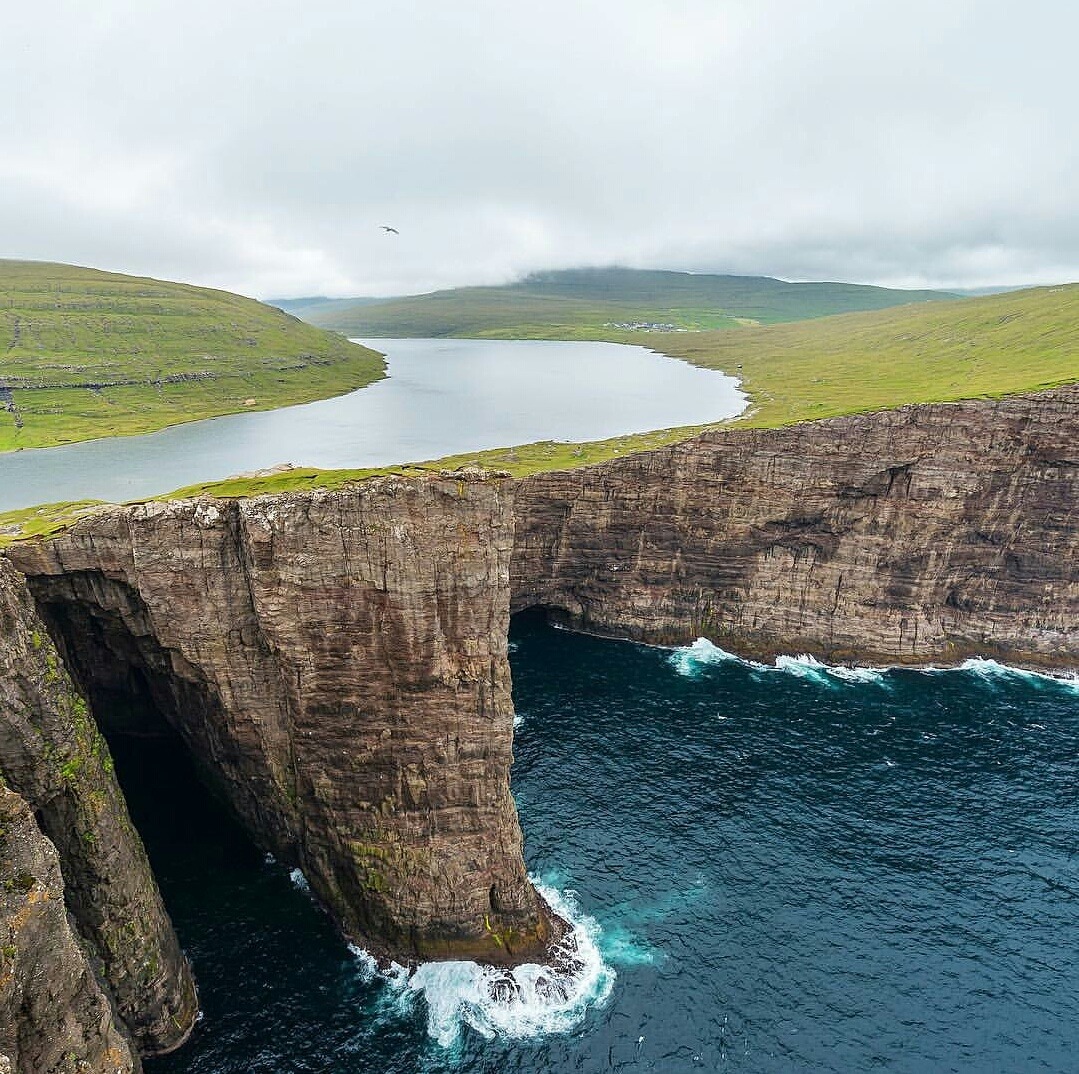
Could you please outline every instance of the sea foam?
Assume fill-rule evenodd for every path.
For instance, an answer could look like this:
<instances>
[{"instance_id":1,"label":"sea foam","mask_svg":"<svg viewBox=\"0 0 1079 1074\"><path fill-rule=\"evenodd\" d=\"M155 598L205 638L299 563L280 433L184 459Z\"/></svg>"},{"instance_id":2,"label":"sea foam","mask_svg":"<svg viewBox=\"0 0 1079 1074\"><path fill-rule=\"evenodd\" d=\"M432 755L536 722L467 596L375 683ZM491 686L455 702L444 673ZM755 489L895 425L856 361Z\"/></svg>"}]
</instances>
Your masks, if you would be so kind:
<instances>
[{"instance_id":1,"label":"sea foam","mask_svg":"<svg viewBox=\"0 0 1079 1074\"><path fill-rule=\"evenodd\" d=\"M604 959L599 946L600 928L594 919L583 914L571 894L560 891L532 878L538 891L556 913L571 924L571 930L552 952L551 965L525 964L509 970L468 961L425 962L411 972L395 965L379 974L400 1015L422 1006L426 1013L428 1034L445 1049L454 1046L466 1026L486 1038L522 1039L572 1031L580 1024L590 1007L604 1003L611 991L616 973ZM359 948L351 947L365 977L374 972L374 960Z\"/></svg>"},{"instance_id":2,"label":"sea foam","mask_svg":"<svg viewBox=\"0 0 1079 1074\"><path fill-rule=\"evenodd\" d=\"M779 672L833 686L835 680L851 683L884 683L886 669L826 664L810 654L777 656L772 665L744 659L726 651L704 638L698 638L692 645L676 648L671 653L670 662L679 674L689 677L697 677L707 666L729 663L749 668L756 672Z\"/></svg>"},{"instance_id":3,"label":"sea foam","mask_svg":"<svg viewBox=\"0 0 1079 1074\"><path fill-rule=\"evenodd\" d=\"M669 662L680 675L697 678L708 665L737 664L757 672L780 672L827 685L835 685L837 681L855 684L874 684L888 687L888 673L900 670L919 671L928 674L968 673L987 681L1013 679L1022 679L1035 685L1059 687L1079 693L1079 675L1072 673L1055 674L1019 668L987 658L970 658L952 667L926 666L905 668L837 665L828 664L809 654L777 656L772 666L744 659L726 651L704 638L698 638L692 645L675 648L670 653Z\"/></svg>"}]
</instances>

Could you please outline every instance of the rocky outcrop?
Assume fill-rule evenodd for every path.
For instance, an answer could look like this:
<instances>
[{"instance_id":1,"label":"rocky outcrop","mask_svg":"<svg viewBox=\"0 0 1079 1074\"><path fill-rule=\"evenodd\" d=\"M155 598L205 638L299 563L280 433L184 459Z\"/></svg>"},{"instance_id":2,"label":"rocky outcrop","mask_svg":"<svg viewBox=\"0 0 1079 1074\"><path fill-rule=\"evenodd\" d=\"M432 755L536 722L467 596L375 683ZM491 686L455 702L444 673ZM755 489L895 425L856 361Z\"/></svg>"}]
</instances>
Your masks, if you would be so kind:
<instances>
[{"instance_id":1,"label":"rocky outcrop","mask_svg":"<svg viewBox=\"0 0 1079 1074\"><path fill-rule=\"evenodd\" d=\"M976 654L1033 666L1073 666L1079 662L1079 386L999 400L915 406L770 430L719 430L667 448L586 469L533 476L517 485L512 582L514 610L538 604L580 629L656 643L684 643L701 635L740 655L765 657L803 651L837 662L951 662Z\"/></svg>"},{"instance_id":2,"label":"rocky outcrop","mask_svg":"<svg viewBox=\"0 0 1079 1074\"><path fill-rule=\"evenodd\" d=\"M245 500L155 503L105 510L46 541L21 543L9 550L97 719L135 724L162 716L178 731L207 776L262 846L300 868L348 934L385 956L414 959L465 956L509 964L540 957L559 927L528 882L510 784L512 713L506 636L511 608L540 606L579 628L653 642L681 643L701 635L743 655L807 651L832 660L887 662L954 661L974 653L1037 666L1079 665L1079 387L1002 400L913 407L770 430L715 430L675 446L589 468L514 481L493 474L381 479L337 491L310 491Z\"/></svg>"},{"instance_id":3,"label":"rocky outcrop","mask_svg":"<svg viewBox=\"0 0 1079 1074\"><path fill-rule=\"evenodd\" d=\"M56 850L36 825L30 805L16 793L0 784L0 1070L16 1074L131 1074L142 1068L126 1037L116 1023L111 1007L70 924L65 908L63 885Z\"/></svg>"},{"instance_id":4,"label":"rocky outcrop","mask_svg":"<svg viewBox=\"0 0 1079 1074\"><path fill-rule=\"evenodd\" d=\"M109 751L65 669L20 575L0 558L0 774L33 808L43 830L57 849L64 882L63 901L70 910L123 1023L144 1055L170 1050L185 1040L198 1011L192 976L167 915L138 834L134 830L114 775Z\"/></svg>"},{"instance_id":5,"label":"rocky outcrop","mask_svg":"<svg viewBox=\"0 0 1079 1074\"><path fill-rule=\"evenodd\" d=\"M504 483L463 477L444 480L386 478L352 489L227 502L197 501L140 505L95 516L54 540L11 550L99 719L142 707L164 713L246 827L265 848L300 868L350 936L381 953L399 958L473 957L507 964L542 956L557 924L527 879L509 777L512 754L512 710L507 652L512 502Z\"/></svg>"}]
</instances>

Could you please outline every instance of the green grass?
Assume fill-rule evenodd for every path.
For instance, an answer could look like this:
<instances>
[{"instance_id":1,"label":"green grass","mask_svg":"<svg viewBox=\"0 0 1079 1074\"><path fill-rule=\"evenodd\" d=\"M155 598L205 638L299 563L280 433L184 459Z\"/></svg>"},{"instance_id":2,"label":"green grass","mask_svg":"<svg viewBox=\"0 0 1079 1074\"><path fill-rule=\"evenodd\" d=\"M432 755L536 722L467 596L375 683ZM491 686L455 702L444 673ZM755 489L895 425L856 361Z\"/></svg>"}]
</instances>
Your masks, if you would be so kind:
<instances>
[{"instance_id":1,"label":"green grass","mask_svg":"<svg viewBox=\"0 0 1079 1074\"><path fill-rule=\"evenodd\" d=\"M729 332L666 336L657 347L668 355L741 376L754 409L737 424L755 427L774 427L799 421L891 408L906 404L1004 396L1079 381L1079 283L997 295Z\"/></svg>"},{"instance_id":2,"label":"green grass","mask_svg":"<svg viewBox=\"0 0 1079 1074\"><path fill-rule=\"evenodd\" d=\"M191 420L246 410L261 410L319 399L359 388L385 375L381 356L261 303L225 292L62 265L0 260L0 451L52 445L100 437L140 433Z\"/></svg>"},{"instance_id":3,"label":"green grass","mask_svg":"<svg viewBox=\"0 0 1079 1074\"><path fill-rule=\"evenodd\" d=\"M749 412L728 425L744 427L776 427L806 420L898 407L905 404L996 397L1079 382L1079 283L958 301L839 316L793 324L689 334L666 334L654 341L663 352L702 366L739 374L752 400ZM548 442L465 454L431 462L362 470L321 470L304 468L191 486L162 499L204 495L233 498L316 488L336 488L382 474L423 474L472 465L509 472L513 477L590 465L684 440L706 427L687 427L621 437L583 445ZM0 515L0 542L53 533L95 508L92 504L53 505Z\"/></svg>"},{"instance_id":4,"label":"green grass","mask_svg":"<svg viewBox=\"0 0 1079 1074\"><path fill-rule=\"evenodd\" d=\"M312 489L335 489L385 475L417 476L450 472L469 466L506 472L517 478L534 473L586 466L684 440L708 426L678 428L625 436L579 445L548 441L515 447L494 449L451 456L431 461L374 468L325 470L308 467L297 467L270 473L195 484L152 499L157 500L181 500L204 496L222 499L246 498ZM0 548L19 540L48 536L62 531L76 521L110 505L97 501L83 501L75 503L58 503L0 513Z\"/></svg>"},{"instance_id":5,"label":"green grass","mask_svg":"<svg viewBox=\"0 0 1079 1074\"><path fill-rule=\"evenodd\" d=\"M82 501L50 504L0 513L0 548L17 540L39 537L46 537L61 531L80 519L106 506L99 501Z\"/></svg>"},{"instance_id":6,"label":"green grass","mask_svg":"<svg viewBox=\"0 0 1079 1074\"><path fill-rule=\"evenodd\" d=\"M766 277L743 277L622 269L569 270L535 275L507 286L462 288L388 300L300 300L287 304L293 312L314 324L362 337L607 338L611 324L640 322L671 325L687 331L733 328L746 322L775 323L954 297L935 291L907 291L840 283L789 283ZM668 333L647 330L634 333L644 338L662 337Z\"/></svg>"}]
</instances>

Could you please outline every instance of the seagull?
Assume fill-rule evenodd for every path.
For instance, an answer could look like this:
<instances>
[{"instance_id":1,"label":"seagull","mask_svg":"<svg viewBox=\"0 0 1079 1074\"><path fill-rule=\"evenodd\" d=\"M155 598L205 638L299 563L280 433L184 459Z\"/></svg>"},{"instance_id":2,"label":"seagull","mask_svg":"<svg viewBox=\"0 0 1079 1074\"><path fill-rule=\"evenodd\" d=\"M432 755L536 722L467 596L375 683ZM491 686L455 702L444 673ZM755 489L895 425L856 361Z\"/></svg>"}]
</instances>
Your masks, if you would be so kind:
<instances>
[{"instance_id":1,"label":"seagull","mask_svg":"<svg viewBox=\"0 0 1079 1074\"><path fill-rule=\"evenodd\" d=\"M392 233L396 235L400 234L396 228L389 226L385 225L381 225L382 230L388 233Z\"/></svg>"}]
</instances>

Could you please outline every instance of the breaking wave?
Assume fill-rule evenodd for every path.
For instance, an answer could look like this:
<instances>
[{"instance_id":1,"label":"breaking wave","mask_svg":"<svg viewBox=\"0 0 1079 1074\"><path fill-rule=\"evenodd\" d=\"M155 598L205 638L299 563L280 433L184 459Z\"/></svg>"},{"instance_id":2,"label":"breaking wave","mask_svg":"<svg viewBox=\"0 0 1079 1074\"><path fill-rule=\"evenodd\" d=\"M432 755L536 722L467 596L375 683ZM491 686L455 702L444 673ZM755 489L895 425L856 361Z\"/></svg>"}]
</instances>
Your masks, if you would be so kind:
<instances>
[{"instance_id":1,"label":"breaking wave","mask_svg":"<svg viewBox=\"0 0 1079 1074\"><path fill-rule=\"evenodd\" d=\"M964 661L954 669L925 669L932 673L941 671L954 670L968 672L986 680L1021 680L1037 687L1056 686L1079 692L1079 674L1073 673L1054 674L1019 668L986 658L971 658Z\"/></svg>"},{"instance_id":2,"label":"breaking wave","mask_svg":"<svg viewBox=\"0 0 1079 1074\"><path fill-rule=\"evenodd\" d=\"M670 665L680 674L689 677L698 677L709 665L735 664L760 672L780 672L827 685L840 683L888 685L888 675L899 670L935 674L969 673L987 681L1013 679L1025 681L1040 686L1055 686L1079 692L1079 674L1054 674L1017 668L992 659L972 658L952 667L881 667L834 665L828 664L809 654L777 656L772 665L744 659L726 651L704 638L698 638L692 645L675 648L669 656Z\"/></svg>"},{"instance_id":3,"label":"breaking wave","mask_svg":"<svg viewBox=\"0 0 1079 1074\"><path fill-rule=\"evenodd\" d=\"M370 955L352 945L363 979L380 978L398 1016L408 1014L421 1007L426 1012L428 1034L444 1048L455 1046L466 1026L486 1038L526 1039L548 1034L571 1032L581 1023L589 1008L604 1002L610 994L616 974L599 947L600 928L594 919L582 913L573 897L533 878L534 885L553 910L572 925L565 938L552 950L551 965L525 964L509 970L468 961L425 962L411 972L396 964L381 972Z\"/></svg>"},{"instance_id":4,"label":"breaking wave","mask_svg":"<svg viewBox=\"0 0 1079 1074\"><path fill-rule=\"evenodd\" d=\"M870 683L883 684L887 669L826 664L810 654L777 656L772 665L742 658L726 651L702 637L690 645L676 648L670 653L670 663L679 674L689 677L698 677L707 666L729 663L748 668L755 672L778 672L826 684L834 684L835 680L851 683Z\"/></svg>"},{"instance_id":5,"label":"breaking wave","mask_svg":"<svg viewBox=\"0 0 1079 1074\"><path fill-rule=\"evenodd\" d=\"M739 657L715 645L701 636L689 646L675 648L669 658L672 665L678 673L688 677L696 677L705 666L727 663L736 663L752 666L752 662L743 660Z\"/></svg>"}]
</instances>

